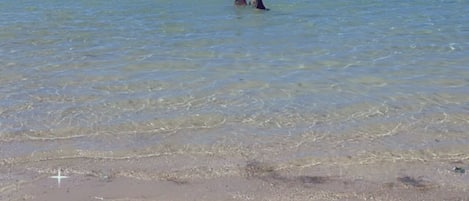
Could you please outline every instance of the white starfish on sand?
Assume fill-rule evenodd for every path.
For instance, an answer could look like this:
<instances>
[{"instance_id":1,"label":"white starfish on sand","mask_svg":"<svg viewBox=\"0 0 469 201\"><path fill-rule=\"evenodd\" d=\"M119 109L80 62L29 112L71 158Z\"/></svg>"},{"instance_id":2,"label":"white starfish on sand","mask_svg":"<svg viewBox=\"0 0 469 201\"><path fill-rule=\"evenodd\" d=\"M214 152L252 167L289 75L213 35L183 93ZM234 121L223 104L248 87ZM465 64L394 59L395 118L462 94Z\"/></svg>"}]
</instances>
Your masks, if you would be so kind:
<instances>
[{"instance_id":1,"label":"white starfish on sand","mask_svg":"<svg viewBox=\"0 0 469 201\"><path fill-rule=\"evenodd\" d=\"M59 167L57 176L50 176L49 178L57 179L58 185L60 188L61 180L62 179L70 178L67 176L62 176L61 174L61 170Z\"/></svg>"}]
</instances>

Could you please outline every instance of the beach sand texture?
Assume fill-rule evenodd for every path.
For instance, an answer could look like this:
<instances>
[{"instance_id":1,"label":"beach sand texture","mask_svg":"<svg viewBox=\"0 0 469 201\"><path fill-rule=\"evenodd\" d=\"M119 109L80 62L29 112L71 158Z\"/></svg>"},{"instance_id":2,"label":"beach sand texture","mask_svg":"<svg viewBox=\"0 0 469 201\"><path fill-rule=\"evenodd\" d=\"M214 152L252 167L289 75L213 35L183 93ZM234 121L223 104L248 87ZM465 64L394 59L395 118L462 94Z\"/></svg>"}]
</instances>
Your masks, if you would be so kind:
<instances>
[{"instance_id":1,"label":"beach sand texture","mask_svg":"<svg viewBox=\"0 0 469 201\"><path fill-rule=\"evenodd\" d=\"M75 150L60 150L55 153L44 153L3 160L0 169L0 200L146 200L366 200L440 200L463 201L469 199L469 174L454 171L453 167L467 167L467 154L445 153L436 157L430 153L372 153L363 155L331 158L310 157L294 160L288 160L289 149L275 156L275 163L267 153L263 158L256 158L255 154L246 156L242 147L203 147L191 148L167 146L158 150L136 150L132 154L79 152ZM49 177L57 174L57 168L63 168L61 174L70 177L62 180L59 187L56 180ZM283 161L277 160L284 157Z\"/></svg>"}]
</instances>

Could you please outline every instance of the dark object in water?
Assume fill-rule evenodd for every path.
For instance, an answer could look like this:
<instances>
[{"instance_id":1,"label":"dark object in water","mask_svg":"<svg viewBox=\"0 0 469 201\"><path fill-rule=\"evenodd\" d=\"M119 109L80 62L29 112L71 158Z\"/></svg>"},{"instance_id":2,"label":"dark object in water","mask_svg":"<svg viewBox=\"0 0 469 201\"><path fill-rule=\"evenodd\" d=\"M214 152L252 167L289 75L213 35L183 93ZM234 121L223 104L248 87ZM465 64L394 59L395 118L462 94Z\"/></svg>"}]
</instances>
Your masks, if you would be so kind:
<instances>
[{"instance_id":1,"label":"dark object in water","mask_svg":"<svg viewBox=\"0 0 469 201\"><path fill-rule=\"evenodd\" d=\"M262 0L251 0L249 1L249 5L250 5L256 8L256 9L265 10L269 10L269 9L265 7ZM237 6L246 6L247 4L246 0L235 0L234 3Z\"/></svg>"},{"instance_id":2,"label":"dark object in water","mask_svg":"<svg viewBox=\"0 0 469 201\"><path fill-rule=\"evenodd\" d=\"M252 0L252 4L255 8L263 10L270 10L266 8L263 3L262 0Z\"/></svg>"},{"instance_id":3,"label":"dark object in water","mask_svg":"<svg viewBox=\"0 0 469 201\"><path fill-rule=\"evenodd\" d=\"M457 173L464 174L465 173L465 169L461 167L454 167L454 172Z\"/></svg>"}]
</instances>

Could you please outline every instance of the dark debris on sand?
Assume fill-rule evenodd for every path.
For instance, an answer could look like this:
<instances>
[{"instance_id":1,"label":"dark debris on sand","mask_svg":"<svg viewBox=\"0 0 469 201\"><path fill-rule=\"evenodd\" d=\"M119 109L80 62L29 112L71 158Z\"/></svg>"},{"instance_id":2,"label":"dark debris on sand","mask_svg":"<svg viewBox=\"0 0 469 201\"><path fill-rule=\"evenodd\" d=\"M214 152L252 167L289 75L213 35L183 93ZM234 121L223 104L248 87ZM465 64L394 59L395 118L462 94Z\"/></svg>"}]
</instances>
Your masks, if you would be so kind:
<instances>
[{"instance_id":1,"label":"dark debris on sand","mask_svg":"<svg viewBox=\"0 0 469 201\"><path fill-rule=\"evenodd\" d=\"M420 189L421 190L427 190L433 187L433 185L428 181L424 180L420 178L416 178L408 176L403 176L405 177L398 177L397 180L403 184L407 186L408 186Z\"/></svg>"},{"instance_id":2,"label":"dark debris on sand","mask_svg":"<svg viewBox=\"0 0 469 201\"><path fill-rule=\"evenodd\" d=\"M275 184L281 183L288 184L300 185L305 187L309 187L312 185L323 184L328 182L332 179L327 176L311 176L307 175L293 176L286 176L281 174L277 171L273 165L264 162L256 161L248 161L245 167L246 178L251 179L255 178L256 179L260 179L267 182Z\"/></svg>"}]
</instances>

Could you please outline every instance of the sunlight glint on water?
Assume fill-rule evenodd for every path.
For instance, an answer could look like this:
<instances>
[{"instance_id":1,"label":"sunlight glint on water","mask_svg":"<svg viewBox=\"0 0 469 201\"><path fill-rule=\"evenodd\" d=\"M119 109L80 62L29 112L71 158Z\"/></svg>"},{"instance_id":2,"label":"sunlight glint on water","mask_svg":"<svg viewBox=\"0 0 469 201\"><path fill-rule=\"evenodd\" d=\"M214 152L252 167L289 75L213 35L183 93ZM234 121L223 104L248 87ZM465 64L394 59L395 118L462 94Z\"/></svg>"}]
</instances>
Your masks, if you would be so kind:
<instances>
[{"instance_id":1,"label":"sunlight glint on water","mask_svg":"<svg viewBox=\"0 0 469 201\"><path fill-rule=\"evenodd\" d=\"M273 1L265 2L272 11L266 12L234 8L229 2L214 0L203 4L190 1L80 1L68 2L50 1L32 2L3 1L0 5L1 17L0 30L0 139L5 142L63 139L74 148L82 150L117 150L125 152L134 148L155 147L171 144L193 146L218 144L250 146L260 144L260 150L252 149L253 153L262 152L275 141L289 148L295 144L320 142L321 146L290 149L298 158L313 155L354 155L363 151L437 149L468 146L469 142L466 132L469 128L469 51L469 4L465 1ZM22 153L18 151L1 152L2 157L12 157ZM43 149L56 150L59 145L50 144ZM323 151L328 147L335 147L335 151ZM443 146L436 141L446 140Z\"/></svg>"}]
</instances>

